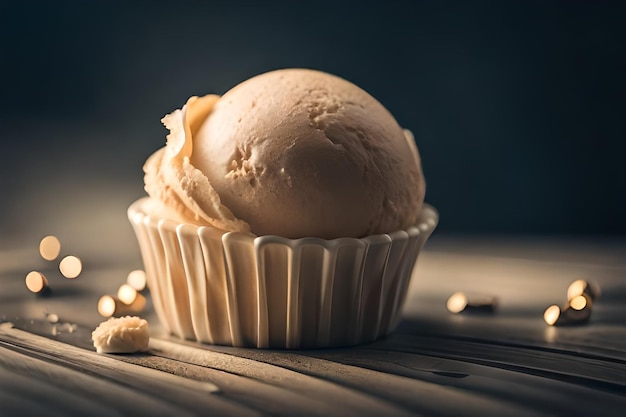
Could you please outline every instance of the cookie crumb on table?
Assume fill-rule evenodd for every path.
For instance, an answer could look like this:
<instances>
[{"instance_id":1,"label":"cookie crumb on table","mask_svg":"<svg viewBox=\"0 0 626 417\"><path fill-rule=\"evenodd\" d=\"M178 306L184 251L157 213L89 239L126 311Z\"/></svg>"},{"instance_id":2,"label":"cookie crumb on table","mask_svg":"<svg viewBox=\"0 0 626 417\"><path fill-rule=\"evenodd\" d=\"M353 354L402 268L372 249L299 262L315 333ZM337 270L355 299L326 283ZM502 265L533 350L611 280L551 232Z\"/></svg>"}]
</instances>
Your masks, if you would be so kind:
<instances>
[{"instance_id":1,"label":"cookie crumb on table","mask_svg":"<svg viewBox=\"0 0 626 417\"><path fill-rule=\"evenodd\" d=\"M92 339L95 347L98 353L133 353L147 350L149 342L148 324L146 320L136 316L125 316L117 318L110 318L99 325L92 333Z\"/></svg>"}]
</instances>

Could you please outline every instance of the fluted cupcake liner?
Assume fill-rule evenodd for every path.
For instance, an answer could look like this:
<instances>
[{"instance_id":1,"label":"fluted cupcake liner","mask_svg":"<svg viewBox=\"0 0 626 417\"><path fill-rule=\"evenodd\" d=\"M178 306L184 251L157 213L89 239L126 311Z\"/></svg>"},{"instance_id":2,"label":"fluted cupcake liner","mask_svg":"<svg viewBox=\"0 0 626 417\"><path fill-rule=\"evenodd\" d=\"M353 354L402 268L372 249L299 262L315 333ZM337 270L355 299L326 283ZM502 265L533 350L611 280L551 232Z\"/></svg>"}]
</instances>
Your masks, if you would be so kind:
<instances>
[{"instance_id":1,"label":"fluted cupcake liner","mask_svg":"<svg viewBox=\"0 0 626 417\"><path fill-rule=\"evenodd\" d=\"M438 216L433 207L425 205L418 225L406 230L360 238L343 238L328 240L314 238L288 239L272 235L256 237L248 234L222 231L215 228L185 224L149 216L149 198L142 198L131 205L127 213L137 236L155 309L160 321L167 330L183 338L213 344L267 348L305 348L353 345L374 340L390 332L399 322L406 292L418 254L437 224Z\"/></svg>"}]
</instances>

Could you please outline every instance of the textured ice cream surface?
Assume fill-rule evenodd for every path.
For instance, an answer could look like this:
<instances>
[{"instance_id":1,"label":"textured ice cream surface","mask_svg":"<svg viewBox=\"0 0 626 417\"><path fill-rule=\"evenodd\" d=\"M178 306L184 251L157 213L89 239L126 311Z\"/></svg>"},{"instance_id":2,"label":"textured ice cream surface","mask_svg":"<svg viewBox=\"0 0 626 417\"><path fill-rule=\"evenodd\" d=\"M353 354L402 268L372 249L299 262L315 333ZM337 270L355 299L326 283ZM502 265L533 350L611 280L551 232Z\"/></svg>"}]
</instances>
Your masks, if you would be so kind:
<instances>
[{"instance_id":1,"label":"textured ice cream surface","mask_svg":"<svg viewBox=\"0 0 626 417\"><path fill-rule=\"evenodd\" d=\"M419 155L411 133L401 128L391 114L368 93L346 80L323 72L304 69L285 69L258 75L236 86L220 98L212 96L189 100L183 110L168 116L165 121L171 132L166 149L157 152L146 165L146 188L148 193L179 214L179 219L236 231L250 231L257 235L277 235L289 238L312 236L329 239L340 237L361 237L373 234L388 233L415 225L423 203L425 188Z\"/></svg>"},{"instance_id":2,"label":"textured ice cream surface","mask_svg":"<svg viewBox=\"0 0 626 417\"><path fill-rule=\"evenodd\" d=\"M189 163L193 147L193 138L199 125L209 114L217 98L214 94L202 97L191 97L183 108L165 116L162 121L170 131L166 146L160 149L150 156L144 165L145 175L144 179L146 192L153 198L152 211L154 215L186 223L212 226L227 231L250 231L247 223L233 216L232 212L220 202L220 198L204 174Z\"/></svg>"},{"instance_id":3,"label":"textured ice cream surface","mask_svg":"<svg viewBox=\"0 0 626 417\"><path fill-rule=\"evenodd\" d=\"M147 321L135 316L126 316L118 318L110 318L99 325L92 333L92 339L95 347L98 353L133 353L147 350L149 343L149 335Z\"/></svg>"}]
</instances>

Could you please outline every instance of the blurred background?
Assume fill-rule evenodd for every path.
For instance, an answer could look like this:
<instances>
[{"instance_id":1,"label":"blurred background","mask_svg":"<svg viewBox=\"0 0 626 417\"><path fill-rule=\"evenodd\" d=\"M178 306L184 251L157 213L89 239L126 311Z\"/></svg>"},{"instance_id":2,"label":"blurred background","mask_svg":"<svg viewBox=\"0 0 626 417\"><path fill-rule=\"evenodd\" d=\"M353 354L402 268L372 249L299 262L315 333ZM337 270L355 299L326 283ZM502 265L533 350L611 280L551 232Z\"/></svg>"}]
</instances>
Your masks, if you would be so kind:
<instances>
[{"instance_id":1,"label":"blurred background","mask_svg":"<svg viewBox=\"0 0 626 417\"><path fill-rule=\"evenodd\" d=\"M626 1L548 1L490 2L466 1L342 2L319 0L314 2L168 1L0 1L0 233L4 245L54 234L79 244L88 241L114 256L137 257L132 231L125 216L129 203L144 195L141 166L148 155L165 144L166 129L159 123L162 116L183 105L189 95L221 94L244 79L269 70L286 67L309 67L331 72L358 84L382 102L404 126L414 132L427 179L427 198L442 214L438 234L470 235L615 237L626 234L626 24Z\"/></svg>"}]
</instances>

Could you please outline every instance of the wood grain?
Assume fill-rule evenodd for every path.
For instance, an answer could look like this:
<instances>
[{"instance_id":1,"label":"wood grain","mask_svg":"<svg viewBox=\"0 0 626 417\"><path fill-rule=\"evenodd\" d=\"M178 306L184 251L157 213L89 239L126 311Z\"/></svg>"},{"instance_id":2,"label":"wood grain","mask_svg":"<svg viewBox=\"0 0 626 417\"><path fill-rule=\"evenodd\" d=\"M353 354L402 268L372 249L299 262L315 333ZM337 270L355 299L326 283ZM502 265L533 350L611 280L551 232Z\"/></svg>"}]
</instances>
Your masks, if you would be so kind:
<instances>
[{"instance_id":1,"label":"wood grain","mask_svg":"<svg viewBox=\"0 0 626 417\"><path fill-rule=\"evenodd\" d=\"M513 246L514 257L503 246L482 248L451 244L448 250L426 251L420 260L416 278L409 289L405 319L393 335L373 343L349 348L288 351L238 348L200 344L169 337L158 326L151 310L146 311L153 331L148 353L127 355L103 355L95 353L90 335L97 322L75 320L75 331L66 331L67 318L86 308L108 283L96 280L81 291L69 292L47 299L25 298L22 285L11 281L0 305L0 320L13 322L0 324L0 416L27 415L209 415L343 416L474 415L620 415L626 406L626 317L625 264L611 247L598 253L566 254L558 252L558 245L545 250ZM597 279L605 293L595 306L591 321L583 326L553 328L544 324L541 315L547 303L560 301L569 282L582 276ZM445 298L454 290L469 288L497 295L502 303L492 315L453 315L445 311ZM45 309L59 314L63 323L51 324L40 313ZM2 280L14 279L14 272L0 274ZM105 268L93 276L107 276Z\"/></svg>"}]
</instances>

